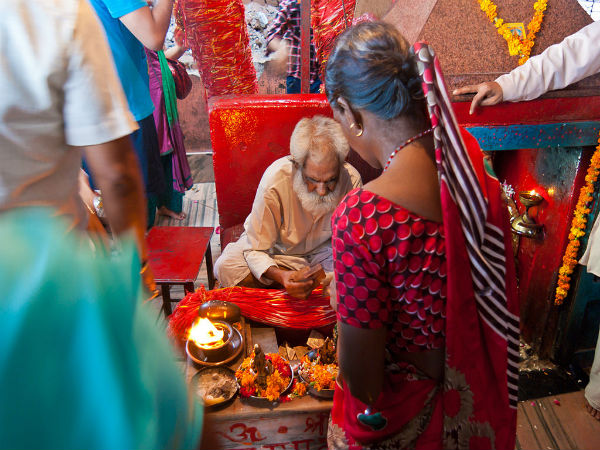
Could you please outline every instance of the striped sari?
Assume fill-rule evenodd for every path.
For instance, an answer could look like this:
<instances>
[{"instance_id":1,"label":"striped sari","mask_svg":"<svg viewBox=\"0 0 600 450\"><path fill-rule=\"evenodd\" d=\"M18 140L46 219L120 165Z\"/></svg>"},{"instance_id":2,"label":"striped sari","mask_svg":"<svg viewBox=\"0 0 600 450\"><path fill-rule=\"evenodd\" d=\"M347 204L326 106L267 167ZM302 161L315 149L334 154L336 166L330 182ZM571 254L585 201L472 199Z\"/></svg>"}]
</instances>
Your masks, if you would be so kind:
<instances>
[{"instance_id":1,"label":"striped sari","mask_svg":"<svg viewBox=\"0 0 600 450\"><path fill-rule=\"evenodd\" d=\"M366 407L351 395L349 390L339 386L335 394L328 435L329 449L464 449L469 448L510 450L515 446L519 343L519 322L515 272L511 249L507 212L500 195L500 186L476 141L469 133L459 128L452 110L438 60L427 44L417 42L412 49L420 75L434 133L435 153L440 183L444 227L446 239L447 283L445 341L446 360L443 382L437 382L415 371L414 367L402 367L395 373L386 372L382 394L373 406L387 418L386 429L368 430L356 418Z\"/></svg>"}]
</instances>

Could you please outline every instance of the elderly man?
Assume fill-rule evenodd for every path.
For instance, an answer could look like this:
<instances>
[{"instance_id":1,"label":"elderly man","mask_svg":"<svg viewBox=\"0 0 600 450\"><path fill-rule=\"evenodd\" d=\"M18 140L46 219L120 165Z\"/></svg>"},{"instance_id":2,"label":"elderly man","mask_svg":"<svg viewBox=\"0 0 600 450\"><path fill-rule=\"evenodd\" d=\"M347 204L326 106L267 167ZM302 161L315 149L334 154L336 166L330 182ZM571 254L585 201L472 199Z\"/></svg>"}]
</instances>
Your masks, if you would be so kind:
<instances>
[{"instance_id":1,"label":"elderly man","mask_svg":"<svg viewBox=\"0 0 600 450\"><path fill-rule=\"evenodd\" d=\"M266 170L259 184L251 212L244 224L245 230L237 242L230 243L216 261L215 274L222 286L283 287L291 296L305 299L318 284L318 280L303 276L303 269L321 264L326 273L331 273L333 269L331 242L331 215L343 196L352 189L361 185L360 176L352 166L344 162L349 150L348 144L338 124L332 119L321 116L301 119L295 128L290 140L290 154L273 162Z\"/></svg>"}]
</instances>

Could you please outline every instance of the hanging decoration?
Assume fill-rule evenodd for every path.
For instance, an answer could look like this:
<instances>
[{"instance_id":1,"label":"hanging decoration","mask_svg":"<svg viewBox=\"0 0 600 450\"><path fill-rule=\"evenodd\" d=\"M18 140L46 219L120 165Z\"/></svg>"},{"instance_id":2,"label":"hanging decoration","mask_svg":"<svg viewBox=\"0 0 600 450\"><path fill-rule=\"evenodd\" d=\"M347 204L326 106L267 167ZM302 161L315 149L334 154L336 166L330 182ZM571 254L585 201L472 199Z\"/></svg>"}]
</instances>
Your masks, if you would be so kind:
<instances>
[{"instance_id":1,"label":"hanging decoration","mask_svg":"<svg viewBox=\"0 0 600 450\"><path fill-rule=\"evenodd\" d=\"M324 83L325 70L328 58L333 47L334 39L353 23L354 11L356 0L311 0L311 26L313 30L317 57L320 67L320 78Z\"/></svg>"},{"instance_id":2,"label":"hanging decoration","mask_svg":"<svg viewBox=\"0 0 600 450\"><path fill-rule=\"evenodd\" d=\"M198 309L201 304L210 300L220 300L234 303L240 307L241 314L248 319L276 327L304 330L326 327L333 324L336 319L336 315L330 305L329 297L323 295L322 288L315 289L307 299L302 300L289 296L285 290L275 289L259 289L242 287L238 286L211 290L207 290L201 285L195 292L187 294L178 304L169 320L169 326L170 334L180 340L185 340L187 332L198 315Z\"/></svg>"},{"instance_id":3,"label":"hanging decoration","mask_svg":"<svg viewBox=\"0 0 600 450\"><path fill-rule=\"evenodd\" d=\"M242 0L177 0L175 6L175 14L177 26L185 32L185 41L191 49L209 98L215 96L234 94L254 94L258 92L258 87L256 73L253 63L245 17L245 12Z\"/></svg>"},{"instance_id":4,"label":"hanging decoration","mask_svg":"<svg viewBox=\"0 0 600 450\"><path fill-rule=\"evenodd\" d=\"M499 34L507 41L510 56L519 56L519 65L524 64L529 58L535 39L536 34L540 30L547 4L547 0L537 0L534 4L534 13L533 17L527 26L527 33L523 23L505 23L503 19L497 17L497 6L492 0L478 0L481 10L485 12L488 18L495 26Z\"/></svg>"},{"instance_id":5,"label":"hanging decoration","mask_svg":"<svg viewBox=\"0 0 600 450\"><path fill-rule=\"evenodd\" d=\"M594 188L600 172L600 138L599 136L598 145L591 159L590 165L587 171L585 179L585 185L581 188L577 204L574 213L568 238L569 240L563 259L563 264L559 270L559 274L554 303L557 305L561 305L569 292L571 279L571 275L578 262L578 257L580 246L580 238L585 235L588 215L591 211L590 206L593 200Z\"/></svg>"}]
</instances>

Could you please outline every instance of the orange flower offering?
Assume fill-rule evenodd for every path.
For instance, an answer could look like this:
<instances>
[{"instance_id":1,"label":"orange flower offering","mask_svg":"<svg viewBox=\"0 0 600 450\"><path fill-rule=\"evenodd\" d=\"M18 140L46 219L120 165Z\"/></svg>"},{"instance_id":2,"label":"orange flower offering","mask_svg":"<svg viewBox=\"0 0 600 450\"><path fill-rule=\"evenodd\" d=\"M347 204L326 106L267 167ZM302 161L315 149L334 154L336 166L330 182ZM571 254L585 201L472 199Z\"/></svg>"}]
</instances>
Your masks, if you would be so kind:
<instances>
[{"instance_id":1,"label":"orange flower offering","mask_svg":"<svg viewBox=\"0 0 600 450\"><path fill-rule=\"evenodd\" d=\"M261 386L259 378L259 372L256 368L255 359L255 351L249 357L245 358L235 374L240 386L240 393L241 397L248 397L252 396L265 398L271 401L279 400L282 394L290 385L292 381L292 373L289 363L276 353L270 353L264 354L267 368L265 373L267 373L265 381Z\"/></svg>"},{"instance_id":2,"label":"orange flower offering","mask_svg":"<svg viewBox=\"0 0 600 450\"><path fill-rule=\"evenodd\" d=\"M326 390L331 390L335 388L336 379L338 375L339 369L338 365L334 363L330 364L322 364L316 360L312 361L306 356L304 356L301 361L300 374L304 380L317 391Z\"/></svg>"},{"instance_id":3,"label":"orange flower offering","mask_svg":"<svg viewBox=\"0 0 600 450\"><path fill-rule=\"evenodd\" d=\"M580 238L586 234L587 218L591 211L590 206L593 200L594 187L600 172L600 136L599 138L598 145L592 157L585 179L585 185L581 188L580 193L571 224L570 233L568 237L569 241L563 257L563 264L559 270L559 274L554 303L557 305L561 305L569 292L571 279L571 275L578 261L580 246Z\"/></svg>"},{"instance_id":4,"label":"orange flower offering","mask_svg":"<svg viewBox=\"0 0 600 450\"><path fill-rule=\"evenodd\" d=\"M507 41L510 56L520 56L519 61L520 66L528 60L534 43L536 34L539 32L543 20L544 12L547 7L547 0L537 0L534 4L534 15L527 27L527 33L523 24L509 23L505 23L503 19L497 17L497 5L490 0L478 0L481 9L495 26L498 33Z\"/></svg>"}]
</instances>

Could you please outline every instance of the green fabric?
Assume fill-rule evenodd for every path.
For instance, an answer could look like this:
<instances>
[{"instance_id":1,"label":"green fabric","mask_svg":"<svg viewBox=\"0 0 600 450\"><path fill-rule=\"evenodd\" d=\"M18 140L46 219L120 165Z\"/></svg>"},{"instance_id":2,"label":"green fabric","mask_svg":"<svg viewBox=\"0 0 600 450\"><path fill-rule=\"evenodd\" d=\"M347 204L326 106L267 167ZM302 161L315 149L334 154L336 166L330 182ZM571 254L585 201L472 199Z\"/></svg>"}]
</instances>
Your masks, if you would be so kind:
<instances>
[{"instance_id":1,"label":"green fabric","mask_svg":"<svg viewBox=\"0 0 600 450\"><path fill-rule=\"evenodd\" d=\"M174 181L172 166L173 166L171 154L161 155L161 161L165 179L167 183L168 187L163 193L158 196L158 202L157 207L164 206L173 212L180 213L183 208L183 201L184 193L178 191L173 188L175 180Z\"/></svg>"},{"instance_id":2,"label":"green fabric","mask_svg":"<svg viewBox=\"0 0 600 450\"><path fill-rule=\"evenodd\" d=\"M165 108L167 115L169 126L178 119L177 100L175 87L175 83L166 58L163 51L161 50L157 52L161 70L161 74L165 104Z\"/></svg>"},{"instance_id":3,"label":"green fabric","mask_svg":"<svg viewBox=\"0 0 600 450\"><path fill-rule=\"evenodd\" d=\"M157 325L155 312L141 302L147 296L140 283L138 258L131 243L125 243L119 256L108 257L93 254L87 242L66 231L66 224L48 208L25 208L0 213L0 284L2 291L0 312L0 449L75 449L79 450L197 448L202 426L201 407L188 411L187 389L164 330L164 324Z\"/></svg>"}]
</instances>

